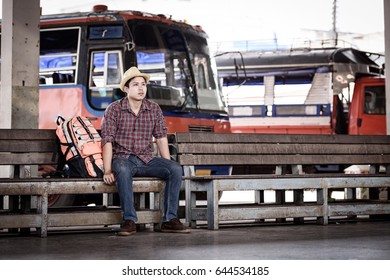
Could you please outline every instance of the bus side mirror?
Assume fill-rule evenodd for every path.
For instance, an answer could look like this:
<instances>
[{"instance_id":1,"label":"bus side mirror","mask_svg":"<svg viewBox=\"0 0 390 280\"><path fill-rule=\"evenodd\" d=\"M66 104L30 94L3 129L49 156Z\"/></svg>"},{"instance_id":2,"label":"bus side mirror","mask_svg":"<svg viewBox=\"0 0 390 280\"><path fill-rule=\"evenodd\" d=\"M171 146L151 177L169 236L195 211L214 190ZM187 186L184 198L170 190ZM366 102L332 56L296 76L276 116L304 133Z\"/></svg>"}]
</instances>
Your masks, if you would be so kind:
<instances>
[{"instance_id":1,"label":"bus side mirror","mask_svg":"<svg viewBox=\"0 0 390 280\"><path fill-rule=\"evenodd\" d=\"M126 96L126 92L125 94L120 88L114 88L113 90L112 101L115 101L120 99Z\"/></svg>"}]
</instances>

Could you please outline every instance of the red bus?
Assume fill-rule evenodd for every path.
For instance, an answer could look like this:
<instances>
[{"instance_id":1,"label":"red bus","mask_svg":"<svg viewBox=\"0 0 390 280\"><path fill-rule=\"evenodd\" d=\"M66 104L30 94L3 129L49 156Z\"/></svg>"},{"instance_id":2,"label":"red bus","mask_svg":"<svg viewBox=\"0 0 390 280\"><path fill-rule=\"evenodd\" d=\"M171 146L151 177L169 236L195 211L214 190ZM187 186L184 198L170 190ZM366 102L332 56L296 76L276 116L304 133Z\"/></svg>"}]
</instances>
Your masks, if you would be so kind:
<instances>
[{"instance_id":1,"label":"red bus","mask_svg":"<svg viewBox=\"0 0 390 280\"><path fill-rule=\"evenodd\" d=\"M163 15L157 15L135 11L109 11L105 5L94 6L93 12L84 12L41 16L40 53L39 128L55 128L58 114L66 118L78 115L87 116L99 130L104 111L108 104L122 97L124 93L118 87L124 71L135 65L142 71L151 75L150 83L148 87L148 98L158 103L162 109L166 118L169 133L193 131L222 133L230 131L230 124L226 107L222 99L218 83L215 63L210 57L206 33L198 26L193 26L181 21L176 21Z\"/></svg>"},{"instance_id":2,"label":"red bus","mask_svg":"<svg viewBox=\"0 0 390 280\"><path fill-rule=\"evenodd\" d=\"M231 125L233 133L271 133L294 134L359 134L363 135L386 134L385 82L384 78L383 55L363 51L352 48L332 48L312 48L292 49L269 52L254 51L250 52L243 52L240 57L234 52L221 55L216 58L218 73L223 84L223 90L227 92L227 100Z\"/></svg>"}]
</instances>

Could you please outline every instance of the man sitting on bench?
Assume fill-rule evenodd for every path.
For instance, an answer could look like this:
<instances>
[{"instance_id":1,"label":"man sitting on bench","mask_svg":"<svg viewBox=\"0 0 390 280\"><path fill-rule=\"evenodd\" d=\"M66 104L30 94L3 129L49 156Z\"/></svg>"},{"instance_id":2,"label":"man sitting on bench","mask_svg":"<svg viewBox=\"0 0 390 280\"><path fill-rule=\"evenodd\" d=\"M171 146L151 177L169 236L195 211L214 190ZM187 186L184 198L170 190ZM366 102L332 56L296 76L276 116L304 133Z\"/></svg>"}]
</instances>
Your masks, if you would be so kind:
<instances>
[{"instance_id":1,"label":"man sitting on bench","mask_svg":"<svg viewBox=\"0 0 390 280\"><path fill-rule=\"evenodd\" d=\"M145 98L147 89L147 83L151 77L147 74L142 73L135 67L131 67L125 73L119 87L127 96L110 104L106 109L102 124L102 136L104 171L103 181L107 184L113 184L116 180L123 216L123 221L118 235L126 236L136 233L136 226L137 216L135 212L132 186L133 176L148 177L157 177L165 180L165 189L163 222L161 228L161 232L174 232L187 233L191 230L185 227L176 216L179 202L179 194L182 178L182 167L176 162L171 160L168 145L166 123L159 105ZM153 135L156 141L161 157L153 157L151 141Z\"/></svg>"}]
</instances>

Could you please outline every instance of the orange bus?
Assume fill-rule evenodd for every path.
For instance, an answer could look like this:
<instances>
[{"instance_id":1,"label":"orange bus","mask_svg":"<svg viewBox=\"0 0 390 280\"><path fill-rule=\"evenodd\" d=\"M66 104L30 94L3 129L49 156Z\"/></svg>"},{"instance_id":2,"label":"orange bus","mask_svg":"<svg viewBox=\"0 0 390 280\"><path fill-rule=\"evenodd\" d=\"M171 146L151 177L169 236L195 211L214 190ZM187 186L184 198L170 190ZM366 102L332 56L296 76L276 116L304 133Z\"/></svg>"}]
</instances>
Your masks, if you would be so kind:
<instances>
[{"instance_id":1,"label":"orange bus","mask_svg":"<svg viewBox=\"0 0 390 280\"><path fill-rule=\"evenodd\" d=\"M210 57L206 34L200 26L193 26L181 21L176 21L163 15L157 15L135 11L109 11L105 5L97 5L91 12L45 15L41 17L40 49L39 128L55 128L58 114L66 118L78 115L89 117L95 127L99 129L104 111L108 104L122 97L124 93L118 87L124 71L135 65L142 71L151 75L150 83L148 87L148 98L158 103L162 109L166 118L169 133L194 131L222 133L230 132L230 124L226 107L222 99L218 83L215 63Z\"/></svg>"}]
</instances>

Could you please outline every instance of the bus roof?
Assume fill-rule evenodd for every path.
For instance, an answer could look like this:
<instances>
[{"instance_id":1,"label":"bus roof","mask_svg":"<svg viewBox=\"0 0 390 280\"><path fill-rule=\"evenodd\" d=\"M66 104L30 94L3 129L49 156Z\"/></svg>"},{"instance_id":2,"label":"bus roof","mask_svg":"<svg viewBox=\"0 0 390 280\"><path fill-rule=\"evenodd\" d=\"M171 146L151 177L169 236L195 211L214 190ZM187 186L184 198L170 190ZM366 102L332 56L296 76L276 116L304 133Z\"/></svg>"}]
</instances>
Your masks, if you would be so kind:
<instances>
[{"instance_id":1,"label":"bus roof","mask_svg":"<svg viewBox=\"0 0 390 280\"><path fill-rule=\"evenodd\" d=\"M215 55L219 77L230 80L231 83L242 81L242 79L246 79L250 82L256 83L256 80L262 80L264 76L284 76L287 80L290 75L292 77L311 78L315 72L331 72L337 64L350 64L367 66L358 69L365 69L360 73L356 73L363 76L376 75L383 75L384 72L383 67L378 61L383 60L383 55L380 54L370 53L351 48L320 48L316 49L301 49L285 51L266 52L256 51L240 53L241 52L228 52Z\"/></svg>"},{"instance_id":2,"label":"bus roof","mask_svg":"<svg viewBox=\"0 0 390 280\"><path fill-rule=\"evenodd\" d=\"M81 23L84 22L121 22L125 20L134 19L141 19L159 22L163 22L167 24L171 24L175 25L180 28L187 29L191 29L199 33L203 33L204 36L207 36L205 32L200 25L192 25L188 24L185 20L179 21L172 19L172 16L168 16L163 14L154 14L145 12L130 10L121 11L117 10L108 10L106 5L98 5L90 12L82 12L66 13L46 15L41 15L41 22L42 26L57 24Z\"/></svg>"}]
</instances>

